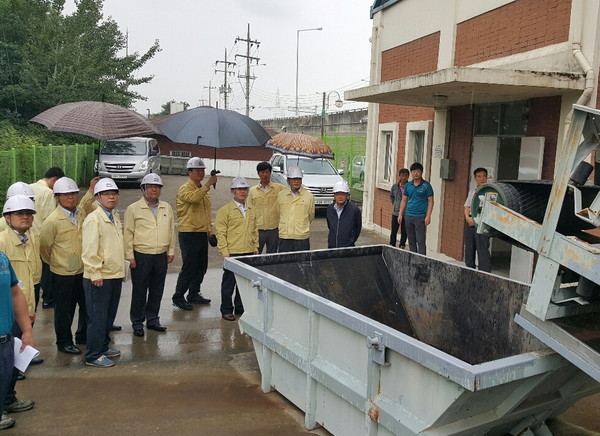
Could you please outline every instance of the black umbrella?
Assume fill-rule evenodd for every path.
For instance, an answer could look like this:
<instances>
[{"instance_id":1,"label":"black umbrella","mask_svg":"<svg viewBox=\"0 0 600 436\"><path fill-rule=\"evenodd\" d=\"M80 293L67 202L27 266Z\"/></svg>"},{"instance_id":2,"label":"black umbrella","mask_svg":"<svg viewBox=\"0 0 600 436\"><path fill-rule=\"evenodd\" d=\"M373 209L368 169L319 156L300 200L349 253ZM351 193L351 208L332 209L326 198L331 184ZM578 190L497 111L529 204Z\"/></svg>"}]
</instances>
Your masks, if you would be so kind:
<instances>
[{"instance_id":1,"label":"black umbrella","mask_svg":"<svg viewBox=\"0 0 600 436\"><path fill-rule=\"evenodd\" d=\"M158 130L143 116L129 109L109 103L92 101L82 101L57 105L37 115L30 120L41 124L53 131L76 133L102 140L106 140L134 136L160 134Z\"/></svg>"},{"instance_id":2,"label":"black umbrella","mask_svg":"<svg viewBox=\"0 0 600 436\"><path fill-rule=\"evenodd\" d=\"M221 148L248 146L262 146L270 139L270 135L266 132L262 126L252 119L235 111L206 107L200 107L172 115L160 128L165 135L174 142L207 146L215 148L214 163L214 168L210 175L215 175L219 173L216 169L216 149Z\"/></svg>"},{"instance_id":3,"label":"black umbrella","mask_svg":"<svg viewBox=\"0 0 600 436\"><path fill-rule=\"evenodd\" d=\"M164 134L173 141L180 143L201 145L219 148L247 146L262 146L270 139L270 135L253 119L234 111L206 107L202 107L177 113L172 116L160 127Z\"/></svg>"}]
</instances>

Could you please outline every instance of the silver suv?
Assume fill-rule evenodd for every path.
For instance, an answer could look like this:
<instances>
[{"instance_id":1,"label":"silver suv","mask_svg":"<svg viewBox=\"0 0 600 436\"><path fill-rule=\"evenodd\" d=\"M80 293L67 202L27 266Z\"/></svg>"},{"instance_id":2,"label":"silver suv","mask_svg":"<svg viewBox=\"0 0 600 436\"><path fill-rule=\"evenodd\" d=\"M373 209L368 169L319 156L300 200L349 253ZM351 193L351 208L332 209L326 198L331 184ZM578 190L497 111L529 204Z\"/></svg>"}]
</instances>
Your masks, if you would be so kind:
<instances>
[{"instance_id":1,"label":"silver suv","mask_svg":"<svg viewBox=\"0 0 600 436\"><path fill-rule=\"evenodd\" d=\"M329 160L322 158L311 158L303 156L277 153L273 155L270 162L273 168L272 177L273 181L287 186L287 171L290 166L299 166L302 170L304 175L303 180L303 186L313 194L316 207L325 207L333 202L333 186L336 182L344 180L332 165Z\"/></svg>"}]
</instances>

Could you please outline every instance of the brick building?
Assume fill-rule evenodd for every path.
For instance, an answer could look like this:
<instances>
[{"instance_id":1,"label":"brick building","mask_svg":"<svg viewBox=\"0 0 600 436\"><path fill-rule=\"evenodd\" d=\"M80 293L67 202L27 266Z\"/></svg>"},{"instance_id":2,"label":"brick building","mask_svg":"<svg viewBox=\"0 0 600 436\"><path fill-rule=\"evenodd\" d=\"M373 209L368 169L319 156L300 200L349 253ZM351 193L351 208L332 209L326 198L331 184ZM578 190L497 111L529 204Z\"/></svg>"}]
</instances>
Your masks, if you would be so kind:
<instances>
[{"instance_id":1,"label":"brick building","mask_svg":"<svg viewBox=\"0 0 600 436\"><path fill-rule=\"evenodd\" d=\"M376 0L370 10L373 23L370 86L346 92L345 99L369 102L367 137L367 162L362 220L374 227L390 228L392 208L388 193L399 169L419 160L425 166L425 178L431 182L435 191L435 208L426 240L431 255L445 255L458 260L463 259L464 202L472 182L472 169L482 166L487 168L493 180L553 178L556 153L573 103L598 107L598 71L600 60L600 0ZM529 280L532 256L522 250L494 240L492 249L494 262L509 265L511 277Z\"/></svg>"}]
</instances>

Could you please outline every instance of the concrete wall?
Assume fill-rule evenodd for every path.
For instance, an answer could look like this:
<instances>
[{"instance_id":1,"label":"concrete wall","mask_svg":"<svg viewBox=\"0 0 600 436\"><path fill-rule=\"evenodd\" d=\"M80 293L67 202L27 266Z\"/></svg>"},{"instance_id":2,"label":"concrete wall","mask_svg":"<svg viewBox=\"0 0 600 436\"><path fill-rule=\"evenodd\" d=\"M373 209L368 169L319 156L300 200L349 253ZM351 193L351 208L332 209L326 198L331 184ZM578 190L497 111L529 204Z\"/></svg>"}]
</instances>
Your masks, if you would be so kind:
<instances>
[{"instance_id":1,"label":"concrete wall","mask_svg":"<svg viewBox=\"0 0 600 436\"><path fill-rule=\"evenodd\" d=\"M358 109L360 110L343 111L327 114L324 121L324 127L325 133L329 136L334 136L337 134L341 136L348 136L353 133L360 136L366 136L367 120L367 109ZM285 125L285 131L292 133L303 133L317 137L321 137L321 125L322 119L320 115L309 115L309 116L278 118L257 120L259 124L265 128L270 129L278 133L282 132Z\"/></svg>"}]
</instances>

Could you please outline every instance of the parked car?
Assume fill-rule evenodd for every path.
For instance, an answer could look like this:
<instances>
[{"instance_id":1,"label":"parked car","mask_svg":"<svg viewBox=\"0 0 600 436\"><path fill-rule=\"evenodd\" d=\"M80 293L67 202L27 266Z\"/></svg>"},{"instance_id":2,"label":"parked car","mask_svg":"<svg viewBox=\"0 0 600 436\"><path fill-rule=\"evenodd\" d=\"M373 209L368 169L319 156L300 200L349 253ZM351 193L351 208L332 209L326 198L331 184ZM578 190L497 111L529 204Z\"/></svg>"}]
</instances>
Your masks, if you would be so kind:
<instances>
[{"instance_id":1,"label":"parked car","mask_svg":"<svg viewBox=\"0 0 600 436\"><path fill-rule=\"evenodd\" d=\"M270 162L273 167L272 176L273 181L287 186L287 171L290 166L298 166L302 169L304 174L303 181L303 186L313 194L315 202L315 208L326 207L333 201L333 185L337 182L343 180L339 173L332 165L329 160L322 158L312 158L296 155L275 153Z\"/></svg>"},{"instance_id":2,"label":"parked car","mask_svg":"<svg viewBox=\"0 0 600 436\"><path fill-rule=\"evenodd\" d=\"M355 156L352 160L352 180L358 180L361 182L365 181L364 180L364 172L365 160L365 156Z\"/></svg>"},{"instance_id":3,"label":"parked car","mask_svg":"<svg viewBox=\"0 0 600 436\"><path fill-rule=\"evenodd\" d=\"M96 170L100 177L110 177L117 181L140 182L143 177L150 173L160 174L161 157L157 141L153 138L137 137L131 137L105 141L99 151L96 163Z\"/></svg>"}]
</instances>

